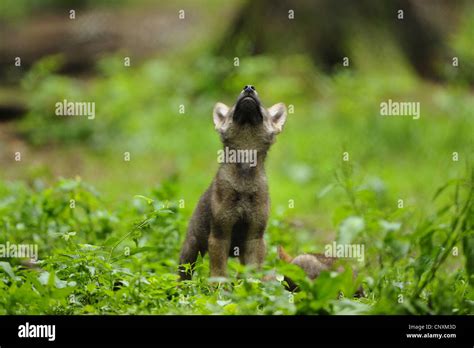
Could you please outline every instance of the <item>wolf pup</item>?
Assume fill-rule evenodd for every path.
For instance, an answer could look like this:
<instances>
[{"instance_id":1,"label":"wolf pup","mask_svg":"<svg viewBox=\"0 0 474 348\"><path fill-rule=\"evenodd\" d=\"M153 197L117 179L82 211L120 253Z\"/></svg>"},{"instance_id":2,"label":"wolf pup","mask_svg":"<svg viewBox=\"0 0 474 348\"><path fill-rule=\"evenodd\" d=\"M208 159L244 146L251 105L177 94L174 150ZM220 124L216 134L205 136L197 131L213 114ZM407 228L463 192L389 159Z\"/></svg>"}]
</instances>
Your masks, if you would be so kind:
<instances>
[{"instance_id":1,"label":"wolf pup","mask_svg":"<svg viewBox=\"0 0 474 348\"><path fill-rule=\"evenodd\" d=\"M282 246L278 246L278 257L284 262L296 265L302 269L311 280L317 279L321 272L332 270L340 273L344 271L344 267L338 266L335 264L338 259L334 257L328 257L323 254L303 254L293 257L288 254ZM286 288L290 291L298 291L298 287L296 283L286 276L284 278L287 284ZM366 296L362 285L359 285L353 297L364 297ZM357 273L353 271L353 279L356 281Z\"/></svg>"},{"instance_id":2,"label":"wolf pup","mask_svg":"<svg viewBox=\"0 0 474 348\"><path fill-rule=\"evenodd\" d=\"M220 102L214 106L213 117L215 128L220 135L226 156L223 160L211 185L201 197L189 223L187 235L181 250L179 272L182 280L191 279L193 268L199 253L203 256L209 251L211 277L226 277L227 261L229 256L238 256L241 263L262 266L265 254L264 234L269 214L269 196L264 164L267 153L277 134L281 132L287 116L286 106L279 102L266 110L261 103L254 87L249 85L244 87L233 107L229 107ZM190 268L183 266L190 263Z\"/></svg>"},{"instance_id":3,"label":"wolf pup","mask_svg":"<svg viewBox=\"0 0 474 348\"><path fill-rule=\"evenodd\" d=\"M316 279L322 271L326 271L331 269L337 258L327 257L322 254L305 254L299 255L294 258L288 254L282 246L278 246L278 256L282 261L296 265L303 269L307 276L312 280ZM288 290L293 291L298 288L296 284L289 278L285 276L285 280L288 285ZM344 271L340 267L338 270L339 272Z\"/></svg>"}]
</instances>

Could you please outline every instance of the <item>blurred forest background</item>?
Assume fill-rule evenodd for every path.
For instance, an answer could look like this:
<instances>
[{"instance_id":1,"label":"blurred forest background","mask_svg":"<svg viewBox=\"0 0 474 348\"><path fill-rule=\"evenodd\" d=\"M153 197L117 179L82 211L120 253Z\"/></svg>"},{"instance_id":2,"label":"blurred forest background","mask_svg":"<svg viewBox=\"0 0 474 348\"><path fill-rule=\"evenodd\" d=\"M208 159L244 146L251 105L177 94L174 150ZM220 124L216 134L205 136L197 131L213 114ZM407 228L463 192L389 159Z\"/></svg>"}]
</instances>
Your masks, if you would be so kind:
<instances>
[{"instance_id":1,"label":"blurred forest background","mask_svg":"<svg viewBox=\"0 0 474 348\"><path fill-rule=\"evenodd\" d=\"M363 169L369 183L396 197L406 197L413 205L422 206L435 187L458 172L451 160L452 151L461 153L460 167L472 150L474 61L472 4L468 1L358 1L316 1L310 4L304 1L258 2L181 1L176 3L145 1L44 1L40 3L2 0L0 36L0 130L2 173L5 179L49 179L79 175L107 192L106 199L126 198L174 174L180 175L183 197L191 203L209 182L217 165L215 159L220 140L212 129L211 112L213 104L218 100L231 104L244 84L254 83L268 106L281 100L295 109L269 160L268 166L274 206L285 205L292 198L297 202L296 216L313 218L314 227L327 227L331 204L318 194L332 182L335 168L346 150ZM401 118L385 119L378 116L380 103L389 99L421 102L421 119L416 122ZM60 118L54 115L54 103L63 99L96 102L96 120ZM22 151L23 160L16 164L13 153ZM123 154L131 152L132 162L124 163ZM76 20L69 19L69 9L76 9ZM404 20L397 19L398 8L404 9ZM131 67L124 67L124 57L131 57ZM452 67L452 57L459 57L459 67ZM349 57L350 67L343 67L343 57ZM288 19L290 9L295 10L295 20ZM21 67L15 67L15 57L21 57ZM178 19L181 8L185 11L185 20ZM240 67L234 67L234 57L240 58ZM185 105L185 114L179 114L179 105Z\"/></svg>"},{"instance_id":2,"label":"blurred forest background","mask_svg":"<svg viewBox=\"0 0 474 348\"><path fill-rule=\"evenodd\" d=\"M0 4L0 207L4 230L0 235L7 240L26 241L34 234L36 242L43 238L40 226L25 216L46 213L35 205L41 199L34 195L58 184L58 178L82 178L57 185L67 205L69 195L83 182L91 184L100 194L100 205L125 222L127 205L137 204L134 195L149 195L156 199L185 200L182 224L177 228L176 247L184 234L186 222L199 197L211 181L218 165L216 160L220 142L211 120L212 107L218 100L231 105L244 85L255 84L266 107L281 101L292 107L286 127L269 154L267 165L273 216L283 226L273 241L285 244L292 253L307 251L321 252L325 243L330 243L342 232L341 223L353 215L364 216L366 227L385 242L389 239L395 261L409 257L408 235L417 231L419 222L453 200L451 195L441 196L440 206L432 201L437 188L469 174L473 156L474 112L474 3L470 1L359 0L271 1L244 1L190 0L168 1L47 0L39 2L3 0ZM55 103L63 100L96 102L96 118L55 116ZM388 100L421 102L421 118L380 116L380 103ZM97 245L114 234L112 226L93 237L84 231L83 242ZM392 225L368 226L366 213L376 221L392 216ZM472 254L465 261L453 260L447 270L473 263ZM97 224L120 224L110 216L98 216ZM433 249L446 244L445 237L433 236ZM406 215L391 215L403 199ZM177 258L175 246L163 254L171 260ZM59 221L58 214L66 214L51 207L51 221ZM60 233L69 233L74 223L66 223ZM388 251L383 244L374 246L374 252ZM350 162L342 163L343 153L349 152ZM30 205L32 212L13 213ZM427 284L413 291L418 297ZM464 252L474 244L464 241ZM53 242L45 241L45 248L50 251ZM15 57L21 57L21 66L15 66ZM130 57L130 66L124 66L124 57ZM21 152L21 161L15 161L15 152ZM137 246L148 242L136 237ZM124 161L124 152L130 153L130 161ZM348 67L343 65L344 57L350 58ZM70 9L75 10L75 19L70 19ZM469 185L459 186L464 195ZM80 236L80 224L73 230ZM453 153L460 159L453 162Z\"/></svg>"}]
</instances>

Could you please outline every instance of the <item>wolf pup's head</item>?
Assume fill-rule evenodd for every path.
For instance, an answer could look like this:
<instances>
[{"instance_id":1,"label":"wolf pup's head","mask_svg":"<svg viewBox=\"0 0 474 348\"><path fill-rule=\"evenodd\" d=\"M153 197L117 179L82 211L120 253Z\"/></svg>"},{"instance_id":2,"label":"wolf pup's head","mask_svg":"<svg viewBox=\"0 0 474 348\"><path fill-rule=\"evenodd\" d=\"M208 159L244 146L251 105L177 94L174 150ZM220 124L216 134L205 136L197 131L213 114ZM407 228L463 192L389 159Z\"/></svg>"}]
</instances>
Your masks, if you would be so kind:
<instances>
[{"instance_id":1,"label":"wolf pup's head","mask_svg":"<svg viewBox=\"0 0 474 348\"><path fill-rule=\"evenodd\" d=\"M235 149L254 149L260 152L265 152L274 141L276 134L281 132L286 120L287 115L286 106L282 103L278 103L267 109L261 103L257 92L253 86L247 84L243 89L237 99L235 105L231 107L219 102L215 105L213 113L213 118L216 130L218 131L225 146Z\"/></svg>"}]
</instances>

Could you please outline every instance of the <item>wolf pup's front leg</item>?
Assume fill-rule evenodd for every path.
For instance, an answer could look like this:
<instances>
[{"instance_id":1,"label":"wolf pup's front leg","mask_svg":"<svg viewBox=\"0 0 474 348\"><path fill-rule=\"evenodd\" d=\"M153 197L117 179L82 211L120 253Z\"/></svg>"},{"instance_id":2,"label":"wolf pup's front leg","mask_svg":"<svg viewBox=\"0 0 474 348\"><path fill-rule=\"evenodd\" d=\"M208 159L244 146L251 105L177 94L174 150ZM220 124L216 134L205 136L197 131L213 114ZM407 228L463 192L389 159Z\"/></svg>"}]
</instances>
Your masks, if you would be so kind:
<instances>
[{"instance_id":1,"label":"wolf pup's front leg","mask_svg":"<svg viewBox=\"0 0 474 348\"><path fill-rule=\"evenodd\" d=\"M219 169L209 188L201 198L190 221L185 242L182 248L180 259L180 279L191 279L194 265L199 254L204 255L209 250L211 277L225 277L228 256L238 256L243 264L262 265L265 255L264 233L268 219L269 199L264 163L268 151L275 139L276 134L280 133L285 123L287 114L285 105L280 103L266 109L261 103L254 87L249 85L244 87L234 106L229 107L221 103L216 104L213 114L215 128L219 132L224 148L218 152Z\"/></svg>"},{"instance_id":2,"label":"wolf pup's front leg","mask_svg":"<svg viewBox=\"0 0 474 348\"><path fill-rule=\"evenodd\" d=\"M231 245L231 238L220 238L211 231L211 234L209 238L209 249L210 265L210 269L211 277L226 277L227 262Z\"/></svg>"}]
</instances>

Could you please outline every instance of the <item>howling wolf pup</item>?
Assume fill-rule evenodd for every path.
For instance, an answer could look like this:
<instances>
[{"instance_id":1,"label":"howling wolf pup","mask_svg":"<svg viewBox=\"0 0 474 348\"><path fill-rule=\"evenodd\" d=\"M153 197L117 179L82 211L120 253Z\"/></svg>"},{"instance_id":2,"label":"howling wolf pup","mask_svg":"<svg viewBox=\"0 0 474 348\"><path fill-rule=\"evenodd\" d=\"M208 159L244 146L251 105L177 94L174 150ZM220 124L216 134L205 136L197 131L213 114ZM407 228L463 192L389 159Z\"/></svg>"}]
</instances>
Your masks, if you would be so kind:
<instances>
[{"instance_id":1,"label":"howling wolf pup","mask_svg":"<svg viewBox=\"0 0 474 348\"><path fill-rule=\"evenodd\" d=\"M235 106L230 107L218 102L214 108L213 115L214 125L220 135L226 154L232 153L221 164L211 185L201 197L190 221L180 257L180 276L182 280L191 279L193 267L199 253L203 256L209 251L211 277L226 277L227 262L228 256L238 256L242 264L262 265L265 254L264 234L269 214L269 196L264 164L267 153L277 134L281 132L287 116L286 106L279 102L266 110L261 103L254 87L248 84L238 96ZM235 156L235 154L247 154L247 156ZM190 263L190 268L183 266Z\"/></svg>"}]
</instances>

